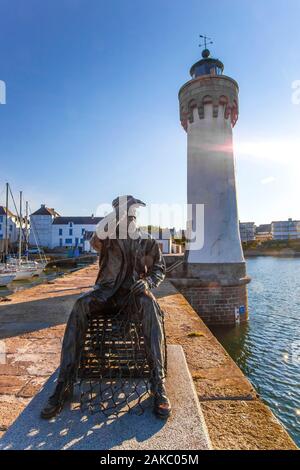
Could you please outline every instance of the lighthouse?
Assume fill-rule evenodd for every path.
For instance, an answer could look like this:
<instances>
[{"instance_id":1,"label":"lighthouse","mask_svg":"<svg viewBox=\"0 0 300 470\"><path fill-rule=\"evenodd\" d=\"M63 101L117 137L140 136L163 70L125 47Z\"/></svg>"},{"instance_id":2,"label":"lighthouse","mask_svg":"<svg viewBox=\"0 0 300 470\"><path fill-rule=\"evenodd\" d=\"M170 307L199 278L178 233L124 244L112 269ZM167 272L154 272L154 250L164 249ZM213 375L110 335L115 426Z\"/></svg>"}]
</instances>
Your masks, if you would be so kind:
<instances>
[{"instance_id":1,"label":"lighthouse","mask_svg":"<svg viewBox=\"0 0 300 470\"><path fill-rule=\"evenodd\" d=\"M235 168L233 145L233 129L237 121L239 113L238 97L239 89L237 82L224 74L224 64L218 59L212 57L206 46L202 53L202 58L193 65L190 70L191 79L182 86L179 91L180 121L187 135L187 200L190 216L187 232L187 242L185 262L177 283L179 288L206 323L213 325L226 325L239 323L247 320L247 284L250 280L246 275L246 269L240 237L237 203Z\"/></svg>"}]
</instances>

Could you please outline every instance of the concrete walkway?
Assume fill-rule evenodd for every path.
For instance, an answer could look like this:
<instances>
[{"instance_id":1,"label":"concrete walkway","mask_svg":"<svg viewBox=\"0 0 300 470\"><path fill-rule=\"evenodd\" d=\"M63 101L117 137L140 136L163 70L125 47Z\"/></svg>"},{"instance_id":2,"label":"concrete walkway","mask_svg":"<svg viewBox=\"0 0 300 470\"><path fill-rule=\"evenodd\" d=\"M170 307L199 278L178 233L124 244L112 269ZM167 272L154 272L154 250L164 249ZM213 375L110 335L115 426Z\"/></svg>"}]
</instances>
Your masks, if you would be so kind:
<instances>
[{"instance_id":1,"label":"concrete walkway","mask_svg":"<svg viewBox=\"0 0 300 470\"><path fill-rule=\"evenodd\" d=\"M173 409L173 413L170 419L166 421L156 418L152 411L152 399L146 395L143 404L145 408L144 414L140 414L139 408L134 408L130 413L119 410L119 415L108 418L99 413L91 414L81 412L78 405L78 400L67 406L58 417L48 421L43 420L38 416L42 406L54 386L56 373L49 379L43 388L35 397L5 434L0 441L0 450L22 450L26 449L37 450L78 449L93 450L122 450L135 449L154 450L163 449L172 450L203 449L208 450L211 446L204 420L191 376L189 372L183 351L182 346L168 346L168 372L167 387Z\"/></svg>"},{"instance_id":2,"label":"concrete walkway","mask_svg":"<svg viewBox=\"0 0 300 470\"><path fill-rule=\"evenodd\" d=\"M0 437L12 423L58 366L60 358L61 344L67 318L78 295L87 290L85 286L93 284L97 271L97 266L93 265L80 270L55 279L55 280L29 289L16 292L8 297L8 301L0 302Z\"/></svg>"}]
</instances>

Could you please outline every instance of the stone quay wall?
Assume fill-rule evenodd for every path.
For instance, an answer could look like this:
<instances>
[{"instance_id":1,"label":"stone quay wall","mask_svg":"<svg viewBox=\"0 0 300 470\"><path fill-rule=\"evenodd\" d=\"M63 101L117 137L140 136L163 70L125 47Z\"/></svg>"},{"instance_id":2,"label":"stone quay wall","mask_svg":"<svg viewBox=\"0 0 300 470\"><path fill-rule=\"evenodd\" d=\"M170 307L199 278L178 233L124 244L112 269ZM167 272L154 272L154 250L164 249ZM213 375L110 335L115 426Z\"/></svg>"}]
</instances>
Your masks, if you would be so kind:
<instances>
[{"instance_id":1,"label":"stone quay wall","mask_svg":"<svg viewBox=\"0 0 300 470\"><path fill-rule=\"evenodd\" d=\"M184 296L201 318L207 325L219 326L233 325L237 323L241 323L246 322L248 317L247 298L247 290L245 285L239 285L235 286L227 286L187 287L183 286L179 288L180 292Z\"/></svg>"}]
</instances>

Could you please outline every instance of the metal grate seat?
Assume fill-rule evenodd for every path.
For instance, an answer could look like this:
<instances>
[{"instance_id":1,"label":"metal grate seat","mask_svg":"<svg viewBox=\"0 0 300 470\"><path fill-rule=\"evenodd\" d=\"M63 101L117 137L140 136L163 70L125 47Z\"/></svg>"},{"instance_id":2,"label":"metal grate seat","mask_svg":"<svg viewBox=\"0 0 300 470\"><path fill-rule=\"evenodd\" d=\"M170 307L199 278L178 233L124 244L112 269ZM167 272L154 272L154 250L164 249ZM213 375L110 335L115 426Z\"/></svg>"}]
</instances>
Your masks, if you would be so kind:
<instances>
[{"instance_id":1,"label":"metal grate seat","mask_svg":"<svg viewBox=\"0 0 300 470\"><path fill-rule=\"evenodd\" d=\"M89 324L86 336L79 369L79 379L86 379L125 378L148 378L150 374L149 366L146 353L141 321L137 320L129 319L125 311L115 314L90 315Z\"/></svg>"},{"instance_id":2,"label":"metal grate seat","mask_svg":"<svg viewBox=\"0 0 300 470\"><path fill-rule=\"evenodd\" d=\"M127 310L119 312L92 313L90 317L83 350L80 362L78 375L80 382L81 397L80 402L82 408L87 408L92 412L101 411L108 415L124 412L136 407L143 412L142 401L149 392L149 380L151 376L151 370L147 356L141 321L137 318L131 318Z\"/></svg>"}]
</instances>

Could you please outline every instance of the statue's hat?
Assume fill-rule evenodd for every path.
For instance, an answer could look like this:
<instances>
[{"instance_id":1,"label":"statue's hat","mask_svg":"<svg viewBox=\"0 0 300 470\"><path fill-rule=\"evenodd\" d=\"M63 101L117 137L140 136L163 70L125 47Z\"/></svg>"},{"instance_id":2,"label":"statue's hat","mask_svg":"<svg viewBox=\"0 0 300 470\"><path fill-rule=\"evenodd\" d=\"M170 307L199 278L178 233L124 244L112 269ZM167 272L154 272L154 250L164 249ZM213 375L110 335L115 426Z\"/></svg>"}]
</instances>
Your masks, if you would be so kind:
<instances>
[{"instance_id":1,"label":"statue's hat","mask_svg":"<svg viewBox=\"0 0 300 470\"><path fill-rule=\"evenodd\" d=\"M114 209L119 208L123 208L127 207L127 209L134 205L137 207L140 206L146 206L146 204L142 201L133 197L132 195L123 195L125 196L120 196L116 198L112 201L112 205Z\"/></svg>"}]
</instances>

